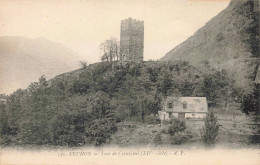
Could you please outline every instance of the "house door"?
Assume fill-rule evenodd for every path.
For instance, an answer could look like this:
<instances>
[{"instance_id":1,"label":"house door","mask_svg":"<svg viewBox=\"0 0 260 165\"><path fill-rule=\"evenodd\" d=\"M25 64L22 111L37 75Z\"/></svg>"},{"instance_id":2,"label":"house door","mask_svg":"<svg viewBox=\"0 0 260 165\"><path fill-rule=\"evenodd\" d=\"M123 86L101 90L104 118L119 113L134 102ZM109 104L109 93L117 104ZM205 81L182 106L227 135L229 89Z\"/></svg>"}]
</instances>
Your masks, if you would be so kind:
<instances>
[{"instance_id":1,"label":"house door","mask_svg":"<svg viewBox=\"0 0 260 165\"><path fill-rule=\"evenodd\" d=\"M185 113L178 113L178 118L181 119L185 119Z\"/></svg>"},{"instance_id":2,"label":"house door","mask_svg":"<svg viewBox=\"0 0 260 165\"><path fill-rule=\"evenodd\" d=\"M171 120L172 116L172 112L169 112L169 117Z\"/></svg>"}]
</instances>

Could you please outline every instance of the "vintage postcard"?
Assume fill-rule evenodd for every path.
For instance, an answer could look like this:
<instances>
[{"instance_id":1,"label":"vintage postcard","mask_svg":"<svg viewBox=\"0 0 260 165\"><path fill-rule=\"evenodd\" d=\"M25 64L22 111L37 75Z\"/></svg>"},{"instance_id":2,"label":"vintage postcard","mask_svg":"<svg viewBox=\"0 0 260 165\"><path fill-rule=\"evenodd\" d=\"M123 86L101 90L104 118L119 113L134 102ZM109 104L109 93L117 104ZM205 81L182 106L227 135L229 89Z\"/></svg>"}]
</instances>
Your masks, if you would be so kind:
<instances>
[{"instance_id":1,"label":"vintage postcard","mask_svg":"<svg viewBox=\"0 0 260 165\"><path fill-rule=\"evenodd\" d=\"M172 164L189 165L193 164L240 165L260 165L260 62L259 19L260 15L259 0L73 0L0 0L0 165L73 164L91 165Z\"/></svg>"}]
</instances>

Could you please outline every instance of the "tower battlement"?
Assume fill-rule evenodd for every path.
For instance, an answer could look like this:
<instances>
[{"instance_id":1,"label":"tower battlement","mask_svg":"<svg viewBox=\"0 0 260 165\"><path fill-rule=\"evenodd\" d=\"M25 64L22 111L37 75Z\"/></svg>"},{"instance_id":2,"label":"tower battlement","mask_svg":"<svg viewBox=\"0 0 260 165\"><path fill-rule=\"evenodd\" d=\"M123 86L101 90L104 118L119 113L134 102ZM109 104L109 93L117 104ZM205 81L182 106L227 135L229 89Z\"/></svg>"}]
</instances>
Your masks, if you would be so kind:
<instances>
[{"instance_id":1,"label":"tower battlement","mask_svg":"<svg viewBox=\"0 0 260 165\"><path fill-rule=\"evenodd\" d=\"M143 59L144 38L144 21L137 20L135 19L129 18L121 21L121 25L120 42L120 60L123 61L142 61Z\"/></svg>"},{"instance_id":2,"label":"tower battlement","mask_svg":"<svg viewBox=\"0 0 260 165\"><path fill-rule=\"evenodd\" d=\"M126 29L130 30L131 27L133 29L131 30L143 31L144 23L144 21L137 20L129 18L129 19L122 20L121 23L121 30L128 30Z\"/></svg>"},{"instance_id":3,"label":"tower battlement","mask_svg":"<svg viewBox=\"0 0 260 165\"><path fill-rule=\"evenodd\" d=\"M144 21L133 19L130 17L127 19L125 19L120 22L123 23L129 22L134 23L136 23L139 24L137 23L144 24Z\"/></svg>"}]
</instances>

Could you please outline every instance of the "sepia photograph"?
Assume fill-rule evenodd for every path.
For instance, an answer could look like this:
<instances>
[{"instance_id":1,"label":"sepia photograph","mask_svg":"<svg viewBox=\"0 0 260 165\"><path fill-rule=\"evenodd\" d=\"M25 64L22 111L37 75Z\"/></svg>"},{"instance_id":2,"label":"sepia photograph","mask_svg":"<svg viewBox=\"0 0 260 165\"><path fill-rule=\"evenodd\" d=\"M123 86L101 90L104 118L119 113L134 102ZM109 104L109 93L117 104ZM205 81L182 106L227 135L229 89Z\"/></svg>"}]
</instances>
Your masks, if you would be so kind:
<instances>
[{"instance_id":1,"label":"sepia photograph","mask_svg":"<svg viewBox=\"0 0 260 165\"><path fill-rule=\"evenodd\" d=\"M0 165L71 164L98 165L162 164L201 165L207 164L226 165L260 165L260 56L259 19L260 15L259 0L73 0L0 0Z\"/></svg>"}]
</instances>

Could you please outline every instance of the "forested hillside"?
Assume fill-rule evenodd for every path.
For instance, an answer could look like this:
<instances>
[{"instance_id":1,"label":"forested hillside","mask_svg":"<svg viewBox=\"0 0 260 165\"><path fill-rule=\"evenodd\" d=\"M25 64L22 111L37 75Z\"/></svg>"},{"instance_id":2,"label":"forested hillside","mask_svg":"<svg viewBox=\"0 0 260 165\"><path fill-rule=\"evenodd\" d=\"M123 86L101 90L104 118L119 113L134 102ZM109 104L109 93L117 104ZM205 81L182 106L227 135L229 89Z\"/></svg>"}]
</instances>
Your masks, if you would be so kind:
<instances>
[{"instance_id":1,"label":"forested hillside","mask_svg":"<svg viewBox=\"0 0 260 165\"><path fill-rule=\"evenodd\" d=\"M206 65L200 68L197 68L184 61L170 62L151 62L135 63L104 62L91 65L84 68L60 75L48 81L44 76L40 78L38 82L33 83L25 90L18 90L7 97L6 103L1 103L1 142L3 145L14 144L18 145L31 144L44 144L68 146L76 146L84 144L96 145L100 145L107 142L116 131L118 122L131 121L149 123L156 123L156 115L161 106L161 102L164 97L169 95L178 96L206 96L208 100L210 108L217 108L222 111L230 111L229 104L233 102L242 103L244 90L235 86L232 77L224 70L215 70Z\"/></svg>"},{"instance_id":2,"label":"forested hillside","mask_svg":"<svg viewBox=\"0 0 260 165\"><path fill-rule=\"evenodd\" d=\"M198 66L204 65L206 63L211 66L216 68L225 69L233 75L236 80L235 83L242 88L248 88L249 81L254 81L259 63L253 59L259 58L259 7L252 0L232 0L228 7L208 22L188 39L170 51L160 60L167 61L184 60L188 61L192 64Z\"/></svg>"}]
</instances>

